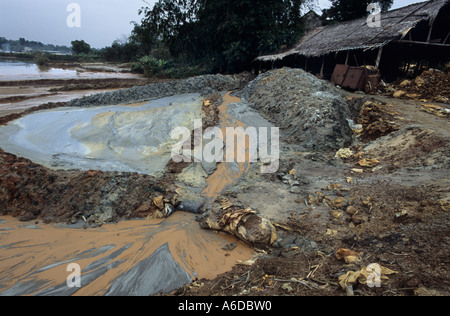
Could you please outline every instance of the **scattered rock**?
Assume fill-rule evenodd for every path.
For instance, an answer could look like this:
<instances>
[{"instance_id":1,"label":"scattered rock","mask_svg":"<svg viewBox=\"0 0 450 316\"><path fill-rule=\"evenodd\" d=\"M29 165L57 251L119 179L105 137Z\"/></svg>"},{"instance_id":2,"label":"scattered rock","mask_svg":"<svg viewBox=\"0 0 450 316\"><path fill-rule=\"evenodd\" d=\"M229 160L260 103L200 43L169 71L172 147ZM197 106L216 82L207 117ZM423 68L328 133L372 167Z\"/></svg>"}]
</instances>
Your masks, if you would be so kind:
<instances>
[{"instance_id":1,"label":"scattered rock","mask_svg":"<svg viewBox=\"0 0 450 316\"><path fill-rule=\"evenodd\" d=\"M409 279L406 283L406 287L411 288L418 287L421 283L421 281L419 277L415 276L413 278Z\"/></svg>"},{"instance_id":2,"label":"scattered rock","mask_svg":"<svg viewBox=\"0 0 450 316\"><path fill-rule=\"evenodd\" d=\"M336 258L339 260L343 260L348 264L360 261L361 259L360 255L356 252L352 250L340 248L336 253Z\"/></svg>"},{"instance_id":3,"label":"scattered rock","mask_svg":"<svg viewBox=\"0 0 450 316\"><path fill-rule=\"evenodd\" d=\"M151 205L149 204L144 204L140 206L136 211L138 213L146 213L151 211Z\"/></svg>"},{"instance_id":4,"label":"scattered rock","mask_svg":"<svg viewBox=\"0 0 450 316\"><path fill-rule=\"evenodd\" d=\"M181 172L177 177L177 180L186 185L191 187L196 188L202 189L206 187L207 183L206 184L206 179L208 175L205 171L200 163L193 163L188 167Z\"/></svg>"},{"instance_id":5,"label":"scattered rock","mask_svg":"<svg viewBox=\"0 0 450 316\"><path fill-rule=\"evenodd\" d=\"M395 98L400 98L406 95L407 92L402 90L399 90L397 91L393 94L394 99Z\"/></svg>"},{"instance_id":6,"label":"scattered rock","mask_svg":"<svg viewBox=\"0 0 450 316\"><path fill-rule=\"evenodd\" d=\"M222 250L230 251L234 250L237 246L237 244L235 243L230 243L226 244L223 248L222 246Z\"/></svg>"},{"instance_id":7,"label":"scattered rock","mask_svg":"<svg viewBox=\"0 0 450 316\"><path fill-rule=\"evenodd\" d=\"M352 220L353 224L358 225L362 224L364 222L364 218L361 216L357 215L353 215L352 218Z\"/></svg>"},{"instance_id":8,"label":"scattered rock","mask_svg":"<svg viewBox=\"0 0 450 316\"><path fill-rule=\"evenodd\" d=\"M348 206L346 210L346 213L351 216L355 215L356 214L360 212L355 208L357 207L352 206Z\"/></svg>"},{"instance_id":9,"label":"scattered rock","mask_svg":"<svg viewBox=\"0 0 450 316\"><path fill-rule=\"evenodd\" d=\"M201 213L201 211L206 202L204 198L199 194L193 191L186 188L180 188L176 189L178 202L176 205L179 210L196 214Z\"/></svg>"}]
</instances>

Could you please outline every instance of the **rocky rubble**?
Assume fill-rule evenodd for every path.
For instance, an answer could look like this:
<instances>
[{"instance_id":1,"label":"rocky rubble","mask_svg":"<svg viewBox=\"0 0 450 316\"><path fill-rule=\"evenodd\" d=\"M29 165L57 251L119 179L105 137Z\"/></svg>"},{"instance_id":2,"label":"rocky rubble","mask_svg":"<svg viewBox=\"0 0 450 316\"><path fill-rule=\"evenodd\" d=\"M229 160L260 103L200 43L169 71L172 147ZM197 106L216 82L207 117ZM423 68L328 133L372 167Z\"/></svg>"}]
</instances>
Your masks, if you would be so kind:
<instances>
[{"instance_id":1,"label":"rocky rubble","mask_svg":"<svg viewBox=\"0 0 450 316\"><path fill-rule=\"evenodd\" d=\"M360 135L364 141L374 140L378 138L389 134L399 129L400 128L398 122L399 113L395 112L392 105L387 103L378 101L373 98L365 97L358 98L352 97L347 97L346 100L353 115L353 118L355 122L360 124L361 129L354 129L355 133Z\"/></svg>"},{"instance_id":2,"label":"rocky rubble","mask_svg":"<svg viewBox=\"0 0 450 316\"><path fill-rule=\"evenodd\" d=\"M419 76L411 80L404 80L386 88L394 98L412 99L450 104L450 68L445 72L433 69L430 69L425 71Z\"/></svg>"},{"instance_id":3,"label":"rocky rubble","mask_svg":"<svg viewBox=\"0 0 450 316\"><path fill-rule=\"evenodd\" d=\"M351 116L348 106L336 88L329 83L314 76L300 69L284 68L263 73L250 83L240 92L240 96L247 101L267 119L281 129L281 138L289 143L302 145L306 150L333 150L348 146L352 141L352 131L348 123Z\"/></svg>"}]
</instances>

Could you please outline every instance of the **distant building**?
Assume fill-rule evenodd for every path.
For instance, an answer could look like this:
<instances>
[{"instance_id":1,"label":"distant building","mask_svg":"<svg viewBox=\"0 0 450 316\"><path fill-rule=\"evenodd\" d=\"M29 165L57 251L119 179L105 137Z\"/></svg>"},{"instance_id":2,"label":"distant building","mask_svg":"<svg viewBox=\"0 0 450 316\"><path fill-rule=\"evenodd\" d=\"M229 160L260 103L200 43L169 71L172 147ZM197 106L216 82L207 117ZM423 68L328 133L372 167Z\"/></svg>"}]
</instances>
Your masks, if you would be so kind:
<instances>
[{"instance_id":1,"label":"distant building","mask_svg":"<svg viewBox=\"0 0 450 316\"><path fill-rule=\"evenodd\" d=\"M307 33L315 28L323 26L323 21L321 16L311 9L309 12L304 15L303 14L302 20L304 27L305 33Z\"/></svg>"}]
</instances>

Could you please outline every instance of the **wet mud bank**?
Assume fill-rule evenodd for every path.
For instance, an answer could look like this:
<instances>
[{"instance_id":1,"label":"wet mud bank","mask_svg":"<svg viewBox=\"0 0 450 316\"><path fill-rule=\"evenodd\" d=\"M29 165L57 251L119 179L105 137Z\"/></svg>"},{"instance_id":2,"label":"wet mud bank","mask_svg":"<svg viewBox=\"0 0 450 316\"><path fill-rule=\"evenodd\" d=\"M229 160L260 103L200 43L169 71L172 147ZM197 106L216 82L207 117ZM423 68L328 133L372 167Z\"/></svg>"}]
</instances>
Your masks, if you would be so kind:
<instances>
[{"instance_id":1,"label":"wet mud bank","mask_svg":"<svg viewBox=\"0 0 450 316\"><path fill-rule=\"evenodd\" d=\"M68 101L85 96L101 92L114 91L119 89L128 88L145 85L160 80L154 80L142 78L127 78L126 75L123 79L119 78L109 78L99 79L95 78L89 79L50 79L30 80L0 81L0 116L6 116L10 114L18 114L26 110L48 103L59 103Z\"/></svg>"}]
</instances>

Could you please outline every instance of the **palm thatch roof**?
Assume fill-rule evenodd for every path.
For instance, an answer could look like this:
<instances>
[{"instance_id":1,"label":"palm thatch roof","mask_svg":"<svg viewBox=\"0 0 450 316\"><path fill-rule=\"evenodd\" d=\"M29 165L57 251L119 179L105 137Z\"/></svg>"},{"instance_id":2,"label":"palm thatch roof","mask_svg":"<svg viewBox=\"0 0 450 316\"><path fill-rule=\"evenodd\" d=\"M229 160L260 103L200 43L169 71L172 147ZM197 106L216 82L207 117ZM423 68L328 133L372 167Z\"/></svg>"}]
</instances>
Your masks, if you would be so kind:
<instances>
[{"instance_id":1,"label":"palm thatch roof","mask_svg":"<svg viewBox=\"0 0 450 316\"><path fill-rule=\"evenodd\" d=\"M296 54L308 57L319 57L334 52L362 49L364 50L382 47L395 40L399 40L405 37L408 32L412 29L420 22L429 20L431 23L436 18L442 8L449 3L449 0L431 0L433 1L421 2L407 6L381 14L381 28L368 26L366 17L333 25L317 28L307 34L302 40L298 46L290 50L280 54L261 56L256 59L258 61L272 61L284 59L287 56Z\"/></svg>"}]
</instances>

